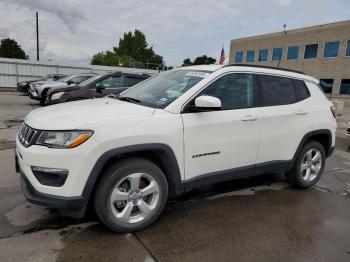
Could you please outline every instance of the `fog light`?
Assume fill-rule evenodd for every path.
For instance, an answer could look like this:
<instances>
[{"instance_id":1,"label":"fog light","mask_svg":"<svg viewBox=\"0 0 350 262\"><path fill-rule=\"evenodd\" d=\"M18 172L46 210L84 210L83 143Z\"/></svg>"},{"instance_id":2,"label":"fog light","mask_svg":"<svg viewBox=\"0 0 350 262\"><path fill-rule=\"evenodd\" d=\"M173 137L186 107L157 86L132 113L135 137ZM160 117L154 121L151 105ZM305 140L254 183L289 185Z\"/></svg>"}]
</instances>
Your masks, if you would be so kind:
<instances>
[{"instance_id":1,"label":"fog light","mask_svg":"<svg viewBox=\"0 0 350 262\"><path fill-rule=\"evenodd\" d=\"M63 186L67 178L69 171L66 169L52 168L42 167L32 166L32 171L34 175L41 184L49 186L58 187Z\"/></svg>"}]
</instances>

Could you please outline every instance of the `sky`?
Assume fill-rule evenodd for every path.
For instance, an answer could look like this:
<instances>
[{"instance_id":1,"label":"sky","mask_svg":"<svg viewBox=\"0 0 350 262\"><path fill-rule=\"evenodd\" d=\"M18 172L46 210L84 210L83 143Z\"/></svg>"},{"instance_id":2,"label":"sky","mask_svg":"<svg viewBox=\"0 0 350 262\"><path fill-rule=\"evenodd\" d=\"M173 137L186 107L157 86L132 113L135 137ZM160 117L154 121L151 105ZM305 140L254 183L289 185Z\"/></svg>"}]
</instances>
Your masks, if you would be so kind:
<instances>
[{"instance_id":1,"label":"sky","mask_svg":"<svg viewBox=\"0 0 350 262\"><path fill-rule=\"evenodd\" d=\"M205 54L218 59L224 46L226 58L228 57L230 39L279 31L283 31L283 24L287 24L287 30L308 26L350 19L350 0L215 0L108 0L0 0L0 39L9 37L15 39L22 47L32 60L36 59L35 12L39 11L40 52L42 61L51 60L58 63L88 64L94 54L101 51L112 50L112 46L117 46L120 37L126 32L138 29L144 33L150 46L154 48L155 52L162 56L168 66L181 66L183 60L188 57L192 59Z\"/></svg>"}]
</instances>

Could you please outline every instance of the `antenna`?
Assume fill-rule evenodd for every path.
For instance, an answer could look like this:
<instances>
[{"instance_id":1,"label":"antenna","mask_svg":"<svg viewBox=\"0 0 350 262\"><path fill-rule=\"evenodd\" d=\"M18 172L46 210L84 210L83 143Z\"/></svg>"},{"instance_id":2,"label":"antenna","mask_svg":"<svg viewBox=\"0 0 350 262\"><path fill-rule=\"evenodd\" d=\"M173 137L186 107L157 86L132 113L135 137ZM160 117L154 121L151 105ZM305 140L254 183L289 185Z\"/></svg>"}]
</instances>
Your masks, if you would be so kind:
<instances>
[{"instance_id":1,"label":"antenna","mask_svg":"<svg viewBox=\"0 0 350 262\"><path fill-rule=\"evenodd\" d=\"M283 30L286 36L287 33L286 28L287 28L287 24L283 24Z\"/></svg>"}]
</instances>

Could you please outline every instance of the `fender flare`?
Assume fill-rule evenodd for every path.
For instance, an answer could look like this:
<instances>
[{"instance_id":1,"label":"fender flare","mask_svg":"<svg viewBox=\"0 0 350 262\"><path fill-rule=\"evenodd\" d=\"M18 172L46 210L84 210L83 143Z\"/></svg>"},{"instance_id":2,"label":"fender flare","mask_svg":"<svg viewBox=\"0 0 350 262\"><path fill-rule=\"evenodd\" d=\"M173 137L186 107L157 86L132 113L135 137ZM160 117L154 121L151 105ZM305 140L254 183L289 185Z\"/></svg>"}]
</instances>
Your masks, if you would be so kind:
<instances>
[{"instance_id":1,"label":"fender flare","mask_svg":"<svg viewBox=\"0 0 350 262\"><path fill-rule=\"evenodd\" d=\"M328 150L326 147L325 150L326 156L329 157L332 153L333 152L332 145L332 132L328 129L318 129L320 130L316 130L309 132L306 134L304 136L299 144L299 145L293 157L293 162L294 164L299 154L305 144L307 140L314 136L319 135L327 135L329 138Z\"/></svg>"},{"instance_id":2,"label":"fender flare","mask_svg":"<svg viewBox=\"0 0 350 262\"><path fill-rule=\"evenodd\" d=\"M184 187L182 183L181 175L177 160L173 151L169 146L165 144L155 143L145 144L133 145L112 149L104 153L99 157L90 173L88 178L85 184L82 195L85 199L89 200L96 184L99 178L104 167L109 160L115 157L125 154L150 151L151 152L158 152L164 166L166 175L168 181L169 187L169 198L174 197L180 195L184 192Z\"/></svg>"}]
</instances>

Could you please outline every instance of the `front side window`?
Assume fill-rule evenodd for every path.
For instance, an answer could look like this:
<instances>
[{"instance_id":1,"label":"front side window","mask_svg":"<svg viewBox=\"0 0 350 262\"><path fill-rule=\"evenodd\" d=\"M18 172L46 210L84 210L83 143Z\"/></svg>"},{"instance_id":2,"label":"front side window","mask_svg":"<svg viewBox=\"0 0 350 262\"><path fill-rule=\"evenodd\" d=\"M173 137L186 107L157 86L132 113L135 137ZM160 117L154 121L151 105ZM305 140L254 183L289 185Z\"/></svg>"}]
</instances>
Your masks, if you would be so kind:
<instances>
[{"instance_id":1,"label":"front side window","mask_svg":"<svg viewBox=\"0 0 350 262\"><path fill-rule=\"evenodd\" d=\"M226 75L222 77L213 83L204 90L200 95L205 95L217 97L221 100L222 110L238 109L243 108L248 108L253 106L253 90L254 86L253 75L249 74L243 74L238 73Z\"/></svg>"},{"instance_id":2,"label":"front side window","mask_svg":"<svg viewBox=\"0 0 350 262\"><path fill-rule=\"evenodd\" d=\"M337 57L339 53L339 48L340 42L338 41L334 42L329 42L325 43L324 56L325 57Z\"/></svg>"},{"instance_id":3,"label":"front side window","mask_svg":"<svg viewBox=\"0 0 350 262\"><path fill-rule=\"evenodd\" d=\"M263 101L263 106L269 106L282 105L291 104L296 102L296 94L292 79L281 77L271 76L265 75L263 76L259 76L262 91Z\"/></svg>"},{"instance_id":4,"label":"front side window","mask_svg":"<svg viewBox=\"0 0 350 262\"><path fill-rule=\"evenodd\" d=\"M298 59L299 55L299 46L292 46L288 47L288 49L287 60L291 60Z\"/></svg>"},{"instance_id":5,"label":"front side window","mask_svg":"<svg viewBox=\"0 0 350 262\"><path fill-rule=\"evenodd\" d=\"M107 89L112 88L121 87L123 84L122 80L122 76L114 76L103 80L98 84Z\"/></svg>"},{"instance_id":6,"label":"front side window","mask_svg":"<svg viewBox=\"0 0 350 262\"><path fill-rule=\"evenodd\" d=\"M77 86L82 87L86 86L102 77L101 75L97 75L95 76L94 76L82 82ZM91 87L94 88L96 87Z\"/></svg>"},{"instance_id":7,"label":"front side window","mask_svg":"<svg viewBox=\"0 0 350 262\"><path fill-rule=\"evenodd\" d=\"M309 59L318 57L317 56L318 48L318 44L309 44L311 45L306 45L305 48L304 59Z\"/></svg>"},{"instance_id":8,"label":"front side window","mask_svg":"<svg viewBox=\"0 0 350 262\"><path fill-rule=\"evenodd\" d=\"M324 93L328 93L328 94L332 93L334 81L334 79L320 79L320 86L322 89Z\"/></svg>"},{"instance_id":9,"label":"front side window","mask_svg":"<svg viewBox=\"0 0 350 262\"><path fill-rule=\"evenodd\" d=\"M246 62L254 62L255 55L255 51L253 50L249 50L248 52L247 50Z\"/></svg>"},{"instance_id":10,"label":"front side window","mask_svg":"<svg viewBox=\"0 0 350 262\"><path fill-rule=\"evenodd\" d=\"M340 89L340 94L350 95L350 79L342 79Z\"/></svg>"},{"instance_id":11,"label":"front side window","mask_svg":"<svg viewBox=\"0 0 350 262\"><path fill-rule=\"evenodd\" d=\"M243 61L243 52L236 52L235 62L238 63L242 63Z\"/></svg>"},{"instance_id":12,"label":"front side window","mask_svg":"<svg viewBox=\"0 0 350 262\"><path fill-rule=\"evenodd\" d=\"M282 58L283 48L273 48L273 53L272 60L274 61L278 61L282 60Z\"/></svg>"},{"instance_id":13,"label":"front side window","mask_svg":"<svg viewBox=\"0 0 350 262\"><path fill-rule=\"evenodd\" d=\"M350 41L349 39L347 43L346 54L344 55L349 56L350 56Z\"/></svg>"},{"instance_id":14,"label":"front side window","mask_svg":"<svg viewBox=\"0 0 350 262\"><path fill-rule=\"evenodd\" d=\"M174 101L188 90L212 73L210 71L190 70L178 69L174 69L159 74L156 76L148 79L123 92L120 96L119 99L155 108L164 108Z\"/></svg>"},{"instance_id":15,"label":"front side window","mask_svg":"<svg viewBox=\"0 0 350 262\"><path fill-rule=\"evenodd\" d=\"M260 50L259 53L259 61L267 61L268 59L268 49L262 49L264 50Z\"/></svg>"},{"instance_id":16,"label":"front side window","mask_svg":"<svg viewBox=\"0 0 350 262\"><path fill-rule=\"evenodd\" d=\"M126 80L126 86L129 87L130 87L144 80L144 79L133 77L127 77Z\"/></svg>"}]
</instances>

